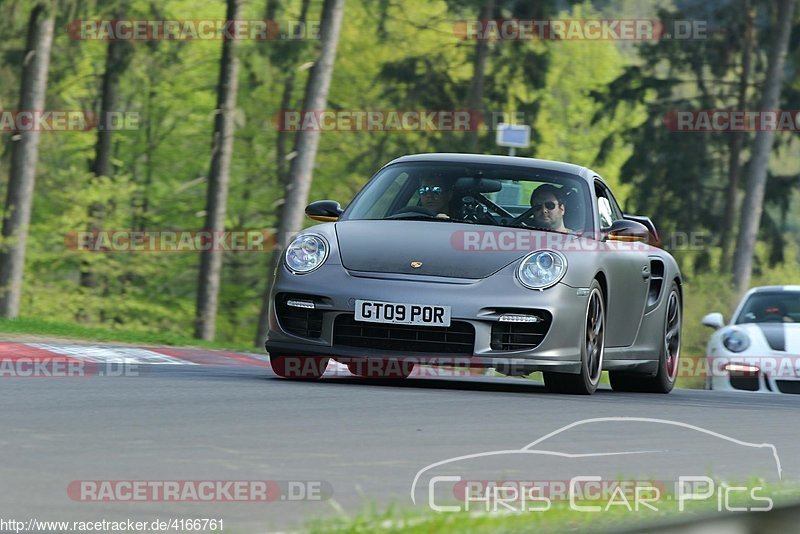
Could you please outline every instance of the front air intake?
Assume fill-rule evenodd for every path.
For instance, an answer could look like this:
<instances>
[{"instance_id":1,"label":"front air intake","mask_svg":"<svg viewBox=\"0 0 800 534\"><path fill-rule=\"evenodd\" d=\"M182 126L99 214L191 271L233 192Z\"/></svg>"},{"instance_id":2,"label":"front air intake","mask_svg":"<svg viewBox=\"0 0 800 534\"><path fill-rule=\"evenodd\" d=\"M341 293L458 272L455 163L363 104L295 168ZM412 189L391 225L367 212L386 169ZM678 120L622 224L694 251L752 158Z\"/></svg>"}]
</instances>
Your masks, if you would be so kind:
<instances>
[{"instance_id":1,"label":"front air intake","mask_svg":"<svg viewBox=\"0 0 800 534\"><path fill-rule=\"evenodd\" d=\"M276 296L276 314L281 327L284 331L301 337L315 339L321 337L323 317L321 310L316 309L316 297L308 295L281 293Z\"/></svg>"}]
</instances>

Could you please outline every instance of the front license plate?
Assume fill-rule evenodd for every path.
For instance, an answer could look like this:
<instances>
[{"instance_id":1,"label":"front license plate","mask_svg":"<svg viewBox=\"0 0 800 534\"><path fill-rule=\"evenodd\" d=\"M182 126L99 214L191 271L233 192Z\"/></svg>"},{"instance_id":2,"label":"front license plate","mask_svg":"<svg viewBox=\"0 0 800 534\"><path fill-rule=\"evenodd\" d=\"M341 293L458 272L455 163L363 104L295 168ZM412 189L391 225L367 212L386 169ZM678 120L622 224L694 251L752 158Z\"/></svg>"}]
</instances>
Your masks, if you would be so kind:
<instances>
[{"instance_id":1,"label":"front license plate","mask_svg":"<svg viewBox=\"0 0 800 534\"><path fill-rule=\"evenodd\" d=\"M355 317L357 321L431 326L448 327L451 321L451 310L450 306L397 303L361 300L356 300L355 309Z\"/></svg>"}]
</instances>

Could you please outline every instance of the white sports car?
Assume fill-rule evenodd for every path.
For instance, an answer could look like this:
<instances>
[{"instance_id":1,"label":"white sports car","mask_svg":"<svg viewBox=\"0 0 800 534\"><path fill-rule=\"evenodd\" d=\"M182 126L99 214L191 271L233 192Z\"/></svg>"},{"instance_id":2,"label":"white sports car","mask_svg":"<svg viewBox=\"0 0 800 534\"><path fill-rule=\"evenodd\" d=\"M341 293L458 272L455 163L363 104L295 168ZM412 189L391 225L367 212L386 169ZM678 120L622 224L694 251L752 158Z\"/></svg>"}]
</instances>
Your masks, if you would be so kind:
<instances>
[{"instance_id":1,"label":"white sports car","mask_svg":"<svg viewBox=\"0 0 800 534\"><path fill-rule=\"evenodd\" d=\"M766 286L750 289L742 299L733 315L729 324L725 325L722 313L710 313L703 318L702 323L716 330L708 342L706 353L708 368L706 384L709 389L720 390L800 394L800 286Z\"/></svg>"}]
</instances>

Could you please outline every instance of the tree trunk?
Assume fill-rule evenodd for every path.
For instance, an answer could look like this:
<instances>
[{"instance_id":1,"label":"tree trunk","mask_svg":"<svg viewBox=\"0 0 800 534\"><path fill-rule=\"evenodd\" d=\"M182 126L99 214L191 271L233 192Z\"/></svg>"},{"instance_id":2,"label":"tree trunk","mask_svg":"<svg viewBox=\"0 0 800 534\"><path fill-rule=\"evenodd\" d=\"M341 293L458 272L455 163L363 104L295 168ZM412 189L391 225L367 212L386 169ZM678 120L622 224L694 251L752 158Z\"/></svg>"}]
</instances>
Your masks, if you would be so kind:
<instances>
[{"instance_id":1,"label":"tree trunk","mask_svg":"<svg viewBox=\"0 0 800 534\"><path fill-rule=\"evenodd\" d=\"M277 11L281 0L267 0L265 10L265 19L271 21L275 21Z\"/></svg>"},{"instance_id":2,"label":"tree trunk","mask_svg":"<svg viewBox=\"0 0 800 534\"><path fill-rule=\"evenodd\" d=\"M142 231L146 229L148 221L150 204L150 189L153 181L155 152L158 144L154 141L155 136L153 118L153 103L156 99L157 95L154 90L148 89L145 103L145 119L144 123L145 141L144 161L145 167L144 182L141 193L142 195L138 214L135 219L134 226L134 231Z\"/></svg>"},{"instance_id":3,"label":"tree trunk","mask_svg":"<svg viewBox=\"0 0 800 534\"><path fill-rule=\"evenodd\" d=\"M749 287L752 272L753 255L762 213L769 157L773 144L774 130L760 130L756 134L747 176L747 182L734 260L733 282L738 292L742 293ZM795 0L779 0L775 37L768 59L768 66L759 111L778 110L783 79L784 67L792 25Z\"/></svg>"},{"instance_id":4,"label":"tree trunk","mask_svg":"<svg viewBox=\"0 0 800 534\"><path fill-rule=\"evenodd\" d=\"M28 230L31 213L40 135L38 130L16 132L11 138L12 152L9 179L0 244L0 316L11 318L17 317L19 312ZM29 22L20 93L19 110L43 110L47 85L48 72L54 29L54 19L50 6L40 3L35 6L31 13Z\"/></svg>"},{"instance_id":5,"label":"tree trunk","mask_svg":"<svg viewBox=\"0 0 800 534\"><path fill-rule=\"evenodd\" d=\"M312 173L318 147L320 135L320 130L300 131L297 138L297 155L292 161L276 238L276 248L273 253L268 275L270 279L263 297L256 338L256 346L262 346L268 330L268 314L273 272L279 264L281 256L281 249L287 242L288 238L302 228L305 207L307 203L312 179ZM327 96L332 76L336 52L344 9L344 0L325 0L321 24L320 56L311 70L307 84L303 105L303 111L323 111L327 103Z\"/></svg>"},{"instance_id":6,"label":"tree trunk","mask_svg":"<svg viewBox=\"0 0 800 534\"><path fill-rule=\"evenodd\" d=\"M298 54L299 47L294 47L294 52L290 55L286 64L286 69L287 73L285 78L280 110L280 114L286 111L291 107L291 99L294 88L297 70L296 61ZM277 168L276 172L279 184L286 188L288 181L286 169L287 163L287 143L290 132L280 130L277 132L276 149L276 156ZM305 24L309 7L310 0L303 0L299 20L300 23Z\"/></svg>"},{"instance_id":7,"label":"tree trunk","mask_svg":"<svg viewBox=\"0 0 800 534\"><path fill-rule=\"evenodd\" d=\"M112 144L112 130L110 126L109 113L116 111L119 80L121 75L127 67L128 51L128 43L116 40L109 40L107 48L105 70L103 78L100 111L98 118L98 134L92 171L95 177L111 177L113 173L111 161L113 155ZM102 222L107 208L103 203L96 202L89 207L89 231L102 229ZM82 266L80 282L83 287L95 287L97 283L96 277L87 261Z\"/></svg>"},{"instance_id":8,"label":"tree trunk","mask_svg":"<svg viewBox=\"0 0 800 534\"><path fill-rule=\"evenodd\" d=\"M473 66L473 77L467 99L467 108L470 113L482 112L482 103L484 92L485 70L489 41L486 39L479 39L476 44ZM477 126L477 121L472 121L473 129L468 132L468 150L473 153L477 151L478 147L479 133ZM491 19L494 11L494 0L486 0L481 11L480 19L484 21Z\"/></svg>"},{"instance_id":9,"label":"tree trunk","mask_svg":"<svg viewBox=\"0 0 800 534\"><path fill-rule=\"evenodd\" d=\"M721 244L720 272L726 272L730 271L731 253L734 235L733 227L737 220L738 206L738 184L741 167L740 158L742 143L746 134L742 132L734 132L730 134L729 150L728 179L724 216L720 240ZM750 4L750 0L743 0L743 8L745 19L744 42L742 52L742 69L740 77L737 105L739 110L745 110L747 106L747 89L749 82L752 59L752 50L754 42L754 26L755 10Z\"/></svg>"},{"instance_id":10,"label":"tree trunk","mask_svg":"<svg viewBox=\"0 0 800 534\"><path fill-rule=\"evenodd\" d=\"M206 216L204 230L213 233L224 229L234 135L234 117L238 84L238 75L239 63L236 54L238 39L223 40L223 48L220 66L215 123L212 145L212 156L207 189ZM206 340L213 340L215 335L215 326L221 275L222 252L211 246L201 253L195 324L195 337ZM226 20L239 20L242 0L227 0L227 11Z\"/></svg>"}]
</instances>

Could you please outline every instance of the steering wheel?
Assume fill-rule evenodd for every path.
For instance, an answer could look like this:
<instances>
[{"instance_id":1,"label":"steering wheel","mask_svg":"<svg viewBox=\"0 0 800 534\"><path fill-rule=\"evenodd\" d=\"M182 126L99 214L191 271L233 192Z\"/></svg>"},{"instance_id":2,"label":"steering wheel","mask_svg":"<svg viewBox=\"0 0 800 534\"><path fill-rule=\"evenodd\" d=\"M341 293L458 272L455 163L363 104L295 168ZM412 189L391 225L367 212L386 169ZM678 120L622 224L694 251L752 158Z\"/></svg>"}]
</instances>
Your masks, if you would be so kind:
<instances>
[{"instance_id":1,"label":"steering wheel","mask_svg":"<svg viewBox=\"0 0 800 534\"><path fill-rule=\"evenodd\" d=\"M530 218L535 214L536 210L532 207L527 210L521 214L510 221L509 225L514 226Z\"/></svg>"},{"instance_id":2,"label":"steering wheel","mask_svg":"<svg viewBox=\"0 0 800 534\"><path fill-rule=\"evenodd\" d=\"M489 210L486 206L473 196L463 196L461 200L462 203L458 210L457 218L464 221L474 223L481 223L496 224L496 221L489 212Z\"/></svg>"},{"instance_id":3,"label":"steering wheel","mask_svg":"<svg viewBox=\"0 0 800 534\"><path fill-rule=\"evenodd\" d=\"M422 206L406 206L396 213L388 217L389 219L396 218L401 218L405 214L414 213L423 215L435 218L437 214L432 210L429 209Z\"/></svg>"}]
</instances>

